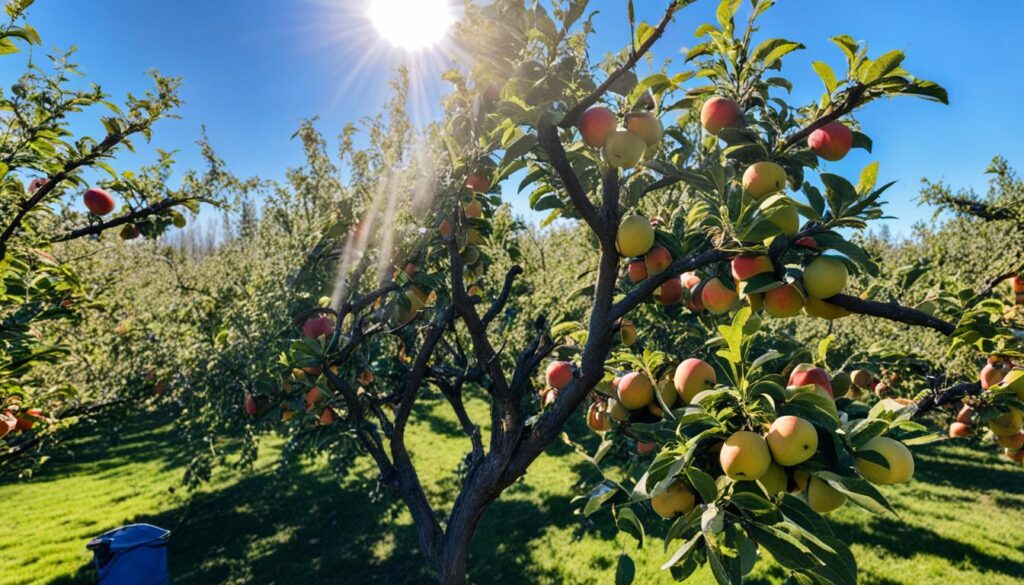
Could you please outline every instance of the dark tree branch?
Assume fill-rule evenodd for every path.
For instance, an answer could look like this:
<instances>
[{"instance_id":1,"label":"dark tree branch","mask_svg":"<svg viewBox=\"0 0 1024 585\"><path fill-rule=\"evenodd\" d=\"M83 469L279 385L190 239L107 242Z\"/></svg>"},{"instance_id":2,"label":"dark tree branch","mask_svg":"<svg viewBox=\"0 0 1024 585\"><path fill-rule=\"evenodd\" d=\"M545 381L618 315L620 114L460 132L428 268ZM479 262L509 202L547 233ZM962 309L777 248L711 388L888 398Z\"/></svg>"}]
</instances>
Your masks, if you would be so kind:
<instances>
[{"instance_id":1,"label":"dark tree branch","mask_svg":"<svg viewBox=\"0 0 1024 585\"><path fill-rule=\"evenodd\" d=\"M324 373L335 393L341 394L346 406L350 418L364 447L374 460L380 473L380 480L383 485L394 487L398 479L396 469L388 457L380 436L366 418L362 404L354 388L341 377L329 369L325 369Z\"/></svg>"},{"instance_id":2,"label":"dark tree branch","mask_svg":"<svg viewBox=\"0 0 1024 585\"><path fill-rule=\"evenodd\" d=\"M788 137L779 149L783 152L804 141L812 133L819 128L851 112L859 106L868 87L858 83L846 90L842 103L829 109L826 113L805 127Z\"/></svg>"},{"instance_id":3,"label":"dark tree branch","mask_svg":"<svg viewBox=\"0 0 1024 585\"><path fill-rule=\"evenodd\" d=\"M620 77L633 68L636 64L652 47L661 38L676 12L695 0L670 0L662 18L648 37L639 47L635 47L626 61L610 74L602 83L567 112L560 124L561 128L568 128L575 125L580 115L598 101L612 86Z\"/></svg>"},{"instance_id":4,"label":"dark tree branch","mask_svg":"<svg viewBox=\"0 0 1024 585\"><path fill-rule=\"evenodd\" d=\"M503 288L500 294L492 303L489 309L482 319L485 328L492 321L507 304L515 278L523 273L522 267L518 265L514 265L509 270L505 278Z\"/></svg>"},{"instance_id":5,"label":"dark tree branch","mask_svg":"<svg viewBox=\"0 0 1024 585\"><path fill-rule=\"evenodd\" d=\"M926 396L917 403L917 410L913 416L917 418L934 409L941 406L959 401L966 396L972 396L980 394L983 391L979 382L961 382L950 387L933 393Z\"/></svg>"},{"instance_id":6,"label":"dark tree branch","mask_svg":"<svg viewBox=\"0 0 1024 585\"><path fill-rule=\"evenodd\" d=\"M886 303L862 299L858 297L840 294L824 300L827 302L855 313L878 317L911 325L926 327L948 336L952 335L956 327L954 324L935 317L919 310L903 306L896 303Z\"/></svg>"},{"instance_id":7,"label":"dark tree branch","mask_svg":"<svg viewBox=\"0 0 1024 585\"><path fill-rule=\"evenodd\" d=\"M462 395L463 379L458 377L453 384L442 376L434 376L433 379L453 409L464 431L471 441L472 447L473 460L478 461L483 458L484 454L480 430L478 426L473 423L466 410Z\"/></svg>"},{"instance_id":8,"label":"dark tree branch","mask_svg":"<svg viewBox=\"0 0 1024 585\"><path fill-rule=\"evenodd\" d=\"M439 572L443 548L443 531L431 506L427 499L405 443L405 430L419 391L429 367L429 361L441 337L453 318L454 310L450 305L440 309L428 327L422 344L411 369L406 376L406 382L396 412L391 443L392 458L397 472L398 484L404 500L409 508L414 520L420 545L430 567Z\"/></svg>"},{"instance_id":9,"label":"dark tree branch","mask_svg":"<svg viewBox=\"0 0 1024 585\"><path fill-rule=\"evenodd\" d=\"M111 220L73 230L57 237L51 241L52 243L65 242L92 235L97 235L104 231L142 219L190 201L213 202L202 198L168 198L156 203Z\"/></svg>"},{"instance_id":10,"label":"dark tree branch","mask_svg":"<svg viewBox=\"0 0 1024 585\"><path fill-rule=\"evenodd\" d=\"M624 316L653 294L656 288L671 278L676 278L683 273L716 263L731 258L733 254L721 250L713 249L696 255L676 260L664 271L658 274L650 276L622 298L613 306L609 314L610 323Z\"/></svg>"},{"instance_id":11,"label":"dark tree branch","mask_svg":"<svg viewBox=\"0 0 1024 585\"><path fill-rule=\"evenodd\" d=\"M567 194L579 214L595 233L600 233L604 228L599 217L597 209L589 199L569 161L568 160L556 127L548 124L538 127L538 142L545 151L552 166L560 178Z\"/></svg>"}]
</instances>

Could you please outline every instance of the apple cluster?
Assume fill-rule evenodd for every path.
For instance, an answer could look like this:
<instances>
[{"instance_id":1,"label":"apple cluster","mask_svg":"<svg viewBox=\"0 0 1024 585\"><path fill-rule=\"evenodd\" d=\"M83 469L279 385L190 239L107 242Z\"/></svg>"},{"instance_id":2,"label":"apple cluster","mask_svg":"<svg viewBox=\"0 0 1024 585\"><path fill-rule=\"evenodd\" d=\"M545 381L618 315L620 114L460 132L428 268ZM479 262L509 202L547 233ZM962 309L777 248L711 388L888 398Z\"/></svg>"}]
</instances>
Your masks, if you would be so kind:
<instances>
[{"instance_id":1,"label":"apple cluster","mask_svg":"<svg viewBox=\"0 0 1024 585\"><path fill-rule=\"evenodd\" d=\"M8 406L0 415L0 439L12 432L23 432L32 429L38 421L44 421L45 418L42 410L37 408L27 408L23 409L19 403L15 402Z\"/></svg>"},{"instance_id":2,"label":"apple cluster","mask_svg":"<svg viewBox=\"0 0 1024 585\"><path fill-rule=\"evenodd\" d=\"M818 452L819 432L812 422L798 416L784 415L762 425L754 424L732 433L711 447L708 474L724 476L735 482L755 482L769 495L787 492L798 494L818 513L828 513L846 504L846 495L801 467ZM612 431L616 423L629 435L629 423L648 422L664 417L669 409L675 419L699 409L703 396L717 387L717 375L710 363L697 358L688 358L679 363L672 376L654 383L646 372L629 372L598 384L586 416L587 425L598 434ZM875 436L857 449L855 468L861 477L877 485L888 485L908 481L914 473L914 461L909 449L902 443L887 436ZM856 395L854 379L865 387L875 383L869 371L839 372L832 378L824 369L811 364L800 364L793 369L788 379L787 393L811 392L831 402L837 397ZM654 495L650 502L658 516L669 518L689 513L697 504L699 497L683 478L677 478L667 489ZM553 362L548 368L548 383L556 388L572 380L572 365L568 362ZM654 444L638 441L637 451L642 455L656 448Z\"/></svg>"},{"instance_id":3,"label":"apple cluster","mask_svg":"<svg viewBox=\"0 0 1024 585\"><path fill-rule=\"evenodd\" d=\"M610 166L620 168L631 168L637 166L642 160L653 157L657 153L663 134L663 127L659 118L651 112L644 111L632 112L625 115L624 122L621 127L618 118L611 110L603 106L597 106L588 109L580 115L577 126L583 141L586 145L596 149L601 149L604 161Z\"/></svg>"},{"instance_id":4,"label":"apple cluster","mask_svg":"<svg viewBox=\"0 0 1024 585\"><path fill-rule=\"evenodd\" d=\"M1004 456L1019 465L1024 465L1024 412L1013 406L995 406L993 402L985 400L973 400L962 406L948 430L949 438L963 438L973 436L979 427L988 429L993 439L1003 450ZM979 374L981 388L996 396L1003 395L1024 402L1024 368L1000 356L991 356Z\"/></svg>"}]
</instances>

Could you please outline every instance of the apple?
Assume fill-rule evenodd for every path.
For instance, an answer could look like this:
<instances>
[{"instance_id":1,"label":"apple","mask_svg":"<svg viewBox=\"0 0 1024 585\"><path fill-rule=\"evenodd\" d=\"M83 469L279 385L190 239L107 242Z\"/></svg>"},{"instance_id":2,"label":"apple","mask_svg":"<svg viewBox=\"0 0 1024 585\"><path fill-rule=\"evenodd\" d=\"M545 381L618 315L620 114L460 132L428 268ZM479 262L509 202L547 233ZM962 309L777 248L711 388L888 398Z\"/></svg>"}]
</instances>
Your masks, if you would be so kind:
<instances>
[{"instance_id":1,"label":"apple","mask_svg":"<svg viewBox=\"0 0 1024 585\"><path fill-rule=\"evenodd\" d=\"M606 163L613 167L622 168L633 168L642 160L648 146L642 137L627 131L615 131L608 138L603 150L603 156Z\"/></svg>"},{"instance_id":2,"label":"apple","mask_svg":"<svg viewBox=\"0 0 1024 585\"><path fill-rule=\"evenodd\" d=\"M256 401L254 396L250 393L246 393L244 403L244 408L246 413L250 416L255 416L258 411Z\"/></svg>"},{"instance_id":3,"label":"apple","mask_svg":"<svg viewBox=\"0 0 1024 585\"><path fill-rule=\"evenodd\" d=\"M806 420L795 416L788 415L777 418L771 425L765 438L774 460L780 465L789 467L802 463L812 457L816 451L818 444L818 436L813 424Z\"/></svg>"},{"instance_id":4,"label":"apple","mask_svg":"<svg viewBox=\"0 0 1024 585\"><path fill-rule=\"evenodd\" d=\"M635 284L645 280L649 276L645 260L643 259L638 259L630 262L627 266L627 276L631 283Z\"/></svg>"},{"instance_id":5,"label":"apple","mask_svg":"<svg viewBox=\"0 0 1024 585\"><path fill-rule=\"evenodd\" d=\"M703 287L703 283L698 283L689 289L690 298L687 305L690 311L695 314L699 314L705 311L702 298Z\"/></svg>"},{"instance_id":6,"label":"apple","mask_svg":"<svg viewBox=\"0 0 1024 585\"><path fill-rule=\"evenodd\" d=\"M440 223L439 228L439 233L443 239L449 239L452 237L453 233L452 227L449 221L446 219Z\"/></svg>"},{"instance_id":7,"label":"apple","mask_svg":"<svg viewBox=\"0 0 1024 585\"><path fill-rule=\"evenodd\" d=\"M875 437L867 442L860 448L859 452L872 451L881 455L889 465L888 469L867 459L859 457L856 460L856 469L863 477L872 483L879 485L890 485L907 481L914 475L914 461L910 450L900 442L888 437Z\"/></svg>"},{"instance_id":8,"label":"apple","mask_svg":"<svg viewBox=\"0 0 1024 585\"><path fill-rule=\"evenodd\" d=\"M774 267L769 256L761 254L757 255L743 255L735 256L731 262L731 271L734 278L740 281L746 281L760 274L765 273L774 272Z\"/></svg>"},{"instance_id":9,"label":"apple","mask_svg":"<svg viewBox=\"0 0 1024 585\"><path fill-rule=\"evenodd\" d=\"M841 370L836 372L832 375L831 380L833 391L836 396L845 396L852 386L852 378L850 374Z\"/></svg>"},{"instance_id":10,"label":"apple","mask_svg":"<svg viewBox=\"0 0 1024 585\"><path fill-rule=\"evenodd\" d=\"M1000 384L1009 371L998 365L987 363L982 369L980 373L980 381L982 389L987 389L994 385Z\"/></svg>"},{"instance_id":11,"label":"apple","mask_svg":"<svg viewBox=\"0 0 1024 585\"><path fill-rule=\"evenodd\" d=\"M810 385L814 385L819 389L830 397L834 397L831 381L826 371L823 369L807 363L801 363L794 368L790 375L787 386L790 387L797 387Z\"/></svg>"},{"instance_id":12,"label":"apple","mask_svg":"<svg viewBox=\"0 0 1024 585\"><path fill-rule=\"evenodd\" d=\"M682 481L677 480L672 483L662 492L653 496L651 500L651 505L654 512L663 518L667 519L686 514L693 510L696 504L696 498L693 492L689 490Z\"/></svg>"},{"instance_id":13,"label":"apple","mask_svg":"<svg viewBox=\"0 0 1024 585\"><path fill-rule=\"evenodd\" d=\"M760 478L758 482L770 496L787 491L789 481L785 469L772 460L765 475Z\"/></svg>"},{"instance_id":14,"label":"apple","mask_svg":"<svg viewBox=\"0 0 1024 585\"><path fill-rule=\"evenodd\" d=\"M316 386L314 386L308 390L304 396L304 400L307 408L311 408L323 400L324 396L321 390Z\"/></svg>"},{"instance_id":15,"label":"apple","mask_svg":"<svg viewBox=\"0 0 1024 585\"><path fill-rule=\"evenodd\" d=\"M182 229L187 225L187 220L184 215L179 212L171 210L172 225L177 228Z\"/></svg>"},{"instance_id":16,"label":"apple","mask_svg":"<svg viewBox=\"0 0 1024 585\"><path fill-rule=\"evenodd\" d=\"M0 413L0 438L2 438L9 433L13 431L17 428L17 419L9 412Z\"/></svg>"},{"instance_id":17,"label":"apple","mask_svg":"<svg viewBox=\"0 0 1024 585\"><path fill-rule=\"evenodd\" d=\"M787 196L780 193L768 197L759 205L766 220L778 227L782 234L788 236L794 236L799 232L800 220L798 211L792 200Z\"/></svg>"},{"instance_id":18,"label":"apple","mask_svg":"<svg viewBox=\"0 0 1024 585\"><path fill-rule=\"evenodd\" d=\"M804 236L798 239L793 243L797 246L809 249L816 250L820 250L820 246L819 246L814 238L810 236Z\"/></svg>"},{"instance_id":19,"label":"apple","mask_svg":"<svg viewBox=\"0 0 1024 585\"><path fill-rule=\"evenodd\" d=\"M956 422L963 423L968 425L972 424L974 418L975 410L973 407L965 405L958 413L955 418Z\"/></svg>"},{"instance_id":20,"label":"apple","mask_svg":"<svg viewBox=\"0 0 1024 585\"><path fill-rule=\"evenodd\" d=\"M465 187L475 193L487 193L490 189L490 182L485 176L479 173L473 173L468 175L465 182Z\"/></svg>"},{"instance_id":21,"label":"apple","mask_svg":"<svg viewBox=\"0 0 1024 585\"><path fill-rule=\"evenodd\" d=\"M828 320L833 320L845 317L851 314L847 309L838 306L819 299L808 297L804 299L804 309L807 315Z\"/></svg>"},{"instance_id":22,"label":"apple","mask_svg":"<svg viewBox=\"0 0 1024 585\"><path fill-rule=\"evenodd\" d=\"M545 409L549 407L554 404L557 399L559 391L554 388L550 388L542 392L541 397L541 408Z\"/></svg>"},{"instance_id":23,"label":"apple","mask_svg":"<svg viewBox=\"0 0 1024 585\"><path fill-rule=\"evenodd\" d=\"M1013 291L1017 294L1024 293L1024 274L1020 274L1013 277L1012 283Z\"/></svg>"},{"instance_id":24,"label":"apple","mask_svg":"<svg viewBox=\"0 0 1024 585\"><path fill-rule=\"evenodd\" d=\"M1020 368L1015 368L1008 372L1001 382L1003 386L1014 390L1019 400L1024 400L1024 369Z\"/></svg>"},{"instance_id":25,"label":"apple","mask_svg":"<svg viewBox=\"0 0 1024 585\"><path fill-rule=\"evenodd\" d=\"M1003 437L1013 435L1020 432L1024 420L1021 411L1011 408L1009 412L1000 415L988 421L988 426L996 437Z\"/></svg>"},{"instance_id":26,"label":"apple","mask_svg":"<svg viewBox=\"0 0 1024 585\"><path fill-rule=\"evenodd\" d=\"M804 297L800 290L792 284L787 283L779 287L769 290L764 293L764 310L770 315L777 318L786 318L795 316L799 314L804 305Z\"/></svg>"},{"instance_id":27,"label":"apple","mask_svg":"<svg viewBox=\"0 0 1024 585\"><path fill-rule=\"evenodd\" d=\"M769 194L785 190L786 183L786 173L783 167L774 162L762 161L753 164L746 169L742 178L742 189L755 200L759 200Z\"/></svg>"},{"instance_id":28,"label":"apple","mask_svg":"<svg viewBox=\"0 0 1024 585\"><path fill-rule=\"evenodd\" d=\"M807 146L814 154L828 161L838 161L845 157L852 147L853 135L850 129L842 123L836 122L829 122L811 133L807 139Z\"/></svg>"},{"instance_id":29,"label":"apple","mask_svg":"<svg viewBox=\"0 0 1024 585\"><path fill-rule=\"evenodd\" d=\"M653 442L641 441L636 441L636 451L639 456L644 456L650 453L656 449L657 444Z\"/></svg>"},{"instance_id":30,"label":"apple","mask_svg":"<svg viewBox=\"0 0 1024 585\"><path fill-rule=\"evenodd\" d=\"M620 224L616 236L616 246L620 254L625 257L637 257L642 256L648 252L654 244L655 232L648 219L641 215L636 214L625 218Z\"/></svg>"},{"instance_id":31,"label":"apple","mask_svg":"<svg viewBox=\"0 0 1024 585\"><path fill-rule=\"evenodd\" d=\"M652 275L660 273L667 269L671 264L672 260L672 256L668 249L662 246L655 246L648 251L644 258L647 274Z\"/></svg>"},{"instance_id":32,"label":"apple","mask_svg":"<svg viewBox=\"0 0 1024 585\"><path fill-rule=\"evenodd\" d=\"M735 304L738 300L738 295L736 291L725 284L717 277L714 277L702 285L701 297L702 305L710 312L714 314L723 314L729 311Z\"/></svg>"},{"instance_id":33,"label":"apple","mask_svg":"<svg viewBox=\"0 0 1024 585\"><path fill-rule=\"evenodd\" d=\"M648 147L656 145L661 141L663 134L663 127L661 121L652 112L637 112L626 114L625 121L626 130L640 137Z\"/></svg>"},{"instance_id":34,"label":"apple","mask_svg":"<svg viewBox=\"0 0 1024 585\"><path fill-rule=\"evenodd\" d=\"M611 134L616 130L617 119L614 113L606 107L592 107L581 114L577 125L584 143L593 148L603 148Z\"/></svg>"},{"instance_id":35,"label":"apple","mask_svg":"<svg viewBox=\"0 0 1024 585\"><path fill-rule=\"evenodd\" d=\"M1017 450L1024 448L1024 433L1018 431L1018 433L1011 435L997 437L997 443L1006 449Z\"/></svg>"},{"instance_id":36,"label":"apple","mask_svg":"<svg viewBox=\"0 0 1024 585\"><path fill-rule=\"evenodd\" d=\"M482 204L480 200L475 197L474 196L469 203L465 205L464 210L467 217L472 218L478 218L482 217Z\"/></svg>"},{"instance_id":37,"label":"apple","mask_svg":"<svg viewBox=\"0 0 1024 585\"><path fill-rule=\"evenodd\" d=\"M714 387L717 381L716 372L710 364L697 358L688 358L679 364L674 372L673 383L674 387L683 405L688 405L696 394Z\"/></svg>"},{"instance_id":38,"label":"apple","mask_svg":"<svg viewBox=\"0 0 1024 585\"><path fill-rule=\"evenodd\" d=\"M330 425L336 423L337 417L335 413L331 407L324 407L321 411L318 421L321 425Z\"/></svg>"},{"instance_id":39,"label":"apple","mask_svg":"<svg viewBox=\"0 0 1024 585\"><path fill-rule=\"evenodd\" d=\"M723 97L715 96L705 101L701 110L701 124L708 133L716 135L724 128L741 126L743 113L739 105L734 101Z\"/></svg>"},{"instance_id":40,"label":"apple","mask_svg":"<svg viewBox=\"0 0 1024 585\"><path fill-rule=\"evenodd\" d=\"M832 256L820 255L810 262L803 271L804 288L808 296L815 299L826 299L841 293L846 286L848 277L848 270L846 264L841 260Z\"/></svg>"},{"instance_id":41,"label":"apple","mask_svg":"<svg viewBox=\"0 0 1024 585\"><path fill-rule=\"evenodd\" d=\"M682 283L676 278L671 278L666 281L654 291L653 295L654 301L660 305L672 305L679 301L683 293Z\"/></svg>"},{"instance_id":42,"label":"apple","mask_svg":"<svg viewBox=\"0 0 1024 585\"><path fill-rule=\"evenodd\" d=\"M851 379L854 385L863 388L868 388L871 383L875 379L875 375L870 371L863 369L857 369L852 372Z\"/></svg>"},{"instance_id":43,"label":"apple","mask_svg":"<svg viewBox=\"0 0 1024 585\"><path fill-rule=\"evenodd\" d=\"M112 212L115 207L115 202L112 196L105 190L98 188L90 188L83 193L83 202L86 208L92 213L98 216L103 216Z\"/></svg>"},{"instance_id":44,"label":"apple","mask_svg":"<svg viewBox=\"0 0 1024 585\"><path fill-rule=\"evenodd\" d=\"M574 374L572 363L565 361L553 361L547 365L545 373L547 385L560 390L565 388L572 382Z\"/></svg>"},{"instance_id":45,"label":"apple","mask_svg":"<svg viewBox=\"0 0 1024 585\"><path fill-rule=\"evenodd\" d=\"M636 342L637 336L637 330L635 325L630 321L622 321L619 331L621 342L627 347L631 346Z\"/></svg>"},{"instance_id":46,"label":"apple","mask_svg":"<svg viewBox=\"0 0 1024 585\"><path fill-rule=\"evenodd\" d=\"M619 401L614 398L610 398L608 401L608 406L607 410L610 417L614 420L620 422L626 422L629 420L630 414L629 410L624 407Z\"/></svg>"},{"instance_id":47,"label":"apple","mask_svg":"<svg viewBox=\"0 0 1024 585\"><path fill-rule=\"evenodd\" d=\"M691 290L701 282L701 278L693 272L686 272L680 275L680 279L684 287Z\"/></svg>"},{"instance_id":48,"label":"apple","mask_svg":"<svg viewBox=\"0 0 1024 585\"><path fill-rule=\"evenodd\" d=\"M16 419L15 428L20 431L25 431L33 428L38 419L42 418L42 411L39 409L27 409L24 413L15 416Z\"/></svg>"},{"instance_id":49,"label":"apple","mask_svg":"<svg viewBox=\"0 0 1024 585\"><path fill-rule=\"evenodd\" d=\"M949 438L959 438L972 436L973 432L970 425L960 422L954 422L950 424L948 431Z\"/></svg>"},{"instance_id":50,"label":"apple","mask_svg":"<svg viewBox=\"0 0 1024 585\"><path fill-rule=\"evenodd\" d=\"M612 429L612 423L609 416L600 403L596 402L590 405L587 415L587 424L589 428L595 432L606 432Z\"/></svg>"},{"instance_id":51,"label":"apple","mask_svg":"<svg viewBox=\"0 0 1024 585\"><path fill-rule=\"evenodd\" d=\"M1015 451L1008 449L1004 449L1004 455L1009 459L1015 463L1019 465L1024 464L1024 449Z\"/></svg>"},{"instance_id":52,"label":"apple","mask_svg":"<svg viewBox=\"0 0 1024 585\"><path fill-rule=\"evenodd\" d=\"M763 477L767 472L772 459L767 442L761 435L750 431L739 431L732 434L723 444L719 456L720 463L726 475L733 480L755 481Z\"/></svg>"},{"instance_id":53,"label":"apple","mask_svg":"<svg viewBox=\"0 0 1024 585\"><path fill-rule=\"evenodd\" d=\"M43 177L38 177L31 180L27 188L27 192L30 196L35 194L37 191L48 183L48 179Z\"/></svg>"},{"instance_id":54,"label":"apple","mask_svg":"<svg viewBox=\"0 0 1024 585\"><path fill-rule=\"evenodd\" d=\"M120 239L125 241L130 240L136 239L141 235L141 231L136 225L132 224L125 224L119 232Z\"/></svg>"},{"instance_id":55,"label":"apple","mask_svg":"<svg viewBox=\"0 0 1024 585\"><path fill-rule=\"evenodd\" d=\"M657 394L656 398L649 406L649 410L658 416L665 416L661 408L661 403L663 403L670 409L675 405L679 397L672 380L664 379L657 382L655 390ZM655 412L655 407L658 412Z\"/></svg>"},{"instance_id":56,"label":"apple","mask_svg":"<svg viewBox=\"0 0 1024 585\"><path fill-rule=\"evenodd\" d=\"M827 483L818 478L808 474L808 478L801 488L804 498L811 509L820 514L827 514L845 505L847 498L843 493L837 490Z\"/></svg>"},{"instance_id":57,"label":"apple","mask_svg":"<svg viewBox=\"0 0 1024 585\"><path fill-rule=\"evenodd\" d=\"M315 339L324 336L329 336L333 334L334 328L334 323L333 319L327 316L309 318L303 325L302 330L303 336L308 338Z\"/></svg>"},{"instance_id":58,"label":"apple","mask_svg":"<svg viewBox=\"0 0 1024 585\"><path fill-rule=\"evenodd\" d=\"M623 376L618 385L616 392L618 401L628 410L637 410L645 407L654 400L654 388L649 378L644 374L640 372L632 372Z\"/></svg>"}]
</instances>

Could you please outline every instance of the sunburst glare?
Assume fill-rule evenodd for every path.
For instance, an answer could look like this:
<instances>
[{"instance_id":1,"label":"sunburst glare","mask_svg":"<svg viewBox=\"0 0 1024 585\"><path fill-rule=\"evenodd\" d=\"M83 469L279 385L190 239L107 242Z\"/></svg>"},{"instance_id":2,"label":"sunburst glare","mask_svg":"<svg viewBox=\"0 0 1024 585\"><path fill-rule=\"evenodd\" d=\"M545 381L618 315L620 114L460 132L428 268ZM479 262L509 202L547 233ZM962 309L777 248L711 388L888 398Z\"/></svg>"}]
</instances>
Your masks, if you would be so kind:
<instances>
[{"instance_id":1,"label":"sunburst glare","mask_svg":"<svg viewBox=\"0 0 1024 585\"><path fill-rule=\"evenodd\" d=\"M370 0L368 16L379 34L389 43L409 51L415 51L433 47L445 37L454 20L453 12L447 0Z\"/></svg>"}]
</instances>

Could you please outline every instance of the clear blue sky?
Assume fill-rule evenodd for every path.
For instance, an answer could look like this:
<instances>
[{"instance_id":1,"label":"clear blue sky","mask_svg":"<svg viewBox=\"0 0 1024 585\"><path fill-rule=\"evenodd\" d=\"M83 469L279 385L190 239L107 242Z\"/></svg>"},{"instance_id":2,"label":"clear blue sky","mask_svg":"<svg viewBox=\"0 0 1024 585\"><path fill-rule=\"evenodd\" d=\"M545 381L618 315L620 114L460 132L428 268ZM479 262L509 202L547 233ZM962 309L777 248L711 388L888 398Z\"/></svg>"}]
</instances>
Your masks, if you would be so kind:
<instances>
[{"instance_id":1,"label":"clear blue sky","mask_svg":"<svg viewBox=\"0 0 1024 585\"><path fill-rule=\"evenodd\" d=\"M333 138L346 122L376 112L387 95L387 80L404 55L377 42L363 14L364 0L178 0L174 2L127 0L40 0L31 8L30 19L43 35L44 48L79 46L78 61L90 78L116 97L148 87L144 72L151 68L185 78L183 119L161 123L153 145L182 151L178 159L185 167L199 164L194 143L205 124L212 143L238 174L280 178L287 166L301 163L300 146L289 138L302 118L320 116L320 127ZM832 169L855 178L860 167L874 160L881 160L881 179L901 181L889 193L889 213L900 218L890 225L903 234L913 221L931 216L913 202L922 176L983 190L983 171L993 154L1003 154L1014 165L1024 165L1016 102L1024 92L1017 40L1024 15L1024 1L992 0L983 3L952 0L782 0L762 21L762 35L781 36L802 42L809 48L790 57L784 73L795 82L794 97L804 101L820 96L821 84L809 66L812 60L824 59L839 69L842 57L827 37L843 32L870 42L873 56L893 48L907 51L907 69L946 86L952 103L947 107L910 98L870 104L858 117L876 144L873 155L859 151ZM600 10L592 52L597 57L628 42L624 0L592 0L591 7ZM658 48L659 58L678 54L678 49L695 44L693 31L700 22L713 21L717 0L701 0L678 16ZM430 77L423 85L416 115L429 120L445 87ZM664 3L658 0L637 0L639 17L655 21ZM9 84L17 70L15 57L0 59L0 69ZM519 212L528 213L522 197L510 196ZM80 127L100 134L99 127L82 122Z\"/></svg>"}]
</instances>

